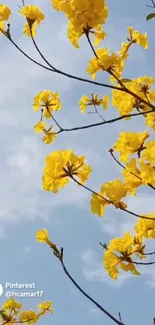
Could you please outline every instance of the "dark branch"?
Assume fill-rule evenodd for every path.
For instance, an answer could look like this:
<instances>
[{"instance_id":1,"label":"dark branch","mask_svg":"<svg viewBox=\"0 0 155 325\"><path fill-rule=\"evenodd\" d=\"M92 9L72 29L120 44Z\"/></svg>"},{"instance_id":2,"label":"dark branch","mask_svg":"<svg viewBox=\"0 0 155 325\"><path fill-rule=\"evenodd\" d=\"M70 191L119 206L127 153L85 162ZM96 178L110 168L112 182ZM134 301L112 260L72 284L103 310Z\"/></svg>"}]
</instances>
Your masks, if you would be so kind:
<instances>
[{"instance_id":1,"label":"dark branch","mask_svg":"<svg viewBox=\"0 0 155 325\"><path fill-rule=\"evenodd\" d=\"M76 131L84 129L86 129L99 126L106 124L109 124L114 123L118 121L122 120L126 118L137 116L143 115L143 112L139 112L141 113L136 113L130 114L119 116L119 117L104 121L82 126L70 128L63 128L57 132L55 133L57 134L63 132L67 132ZM153 110L152 109L145 112L148 114L153 112Z\"/></svg>"},{"instance_id":2,"label":"dark branch","mask_svg":"<svg viewBox=\"0 0 155 325\"><path fill-rule=\"evenodd\" d=\"M67 276L78 290L89 300L98 308L111 319L116 323L119 325L126 325L120 320L119 320L116 318L111 314L90 296L82 289L70 274L67 269L63 261L63 259L60 259L60 261L64 271Z\"/></svg>"}]
</instances>

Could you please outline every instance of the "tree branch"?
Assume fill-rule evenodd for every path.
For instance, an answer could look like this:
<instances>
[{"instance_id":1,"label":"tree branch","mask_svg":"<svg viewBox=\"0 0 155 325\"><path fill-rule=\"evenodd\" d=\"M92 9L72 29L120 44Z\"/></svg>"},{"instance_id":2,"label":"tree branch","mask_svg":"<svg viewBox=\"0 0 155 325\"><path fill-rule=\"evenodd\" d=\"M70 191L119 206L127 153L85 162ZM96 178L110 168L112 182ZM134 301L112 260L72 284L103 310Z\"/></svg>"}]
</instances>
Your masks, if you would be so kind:
<instances>
[{"instance_id":1,"label":"tree branch","mask_svg":"<svg viewBox=\"0 0 155 325\"><path fill-rule=\"evenodd\" d=\"M116 118L115 118L101 122L99 122L95 123L82 126L70 128L63 128L54 134L58 134L62 132L70 132L75 131L82 130L94 127L100 126L106 124L111 124L124 119L132 117L137 116L143 115L143 112L139 112L141 113L136 113L123 115ZM153 112L153 110L152 109L145 112L148 114Z\"/></svg>"},{"instance_id":2,"label":"tree branch","mask_svg":"<svg viewBox=\"0 0 155 325\"><path fill-rule=\"evenodd\" d=\"M89 300L98 308L111 319L116 323L119 325L126 325L120 320L119 320L116 318L111 314L90 296L81 288L71 275L68 271L64 263L63 258L58 259L60 260L62 267L64 271L67 276L78 290Z\"/></svg>"},{"instance_id":3,"label":"tree branch","mask_svg":"<svg viewBox=\"0 0 155 325\"><path fill-rule=\"evenodd\" d=\"M72 176L74 175L68 175L73 181L88 191L95 195L99 197L108 203L113 205L115 204L111 201L107 199L103 196L91 189L85 185L81 183ZM138 218L149 220L155 220L155 218L152 218L145 216L137 214L125 208L121 207L121 205L118 207L116 208L119 209Z\"/></svg>"}]
</instances>

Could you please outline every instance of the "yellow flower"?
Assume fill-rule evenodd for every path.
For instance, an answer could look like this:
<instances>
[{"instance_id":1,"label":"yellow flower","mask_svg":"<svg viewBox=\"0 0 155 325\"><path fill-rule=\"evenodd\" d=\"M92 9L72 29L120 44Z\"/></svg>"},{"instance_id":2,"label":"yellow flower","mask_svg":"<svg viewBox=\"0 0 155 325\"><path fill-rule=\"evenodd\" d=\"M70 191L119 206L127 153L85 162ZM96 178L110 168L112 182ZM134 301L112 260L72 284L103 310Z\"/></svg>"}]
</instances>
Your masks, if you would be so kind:
<instances>
[{"instance_id":1,"label":"yellow flower","mask_svg":"<svg viewBox=\"0 0 155 325\"><path fill-rule=\"evenodd\" d=\"M91 210L92 214L96 214L100 217L102 217L104 215L104 211L105 207L109 205L108 201L106 201L103 197L103 199L95 194L92 194L91 203ZM97 194L99 194L99 195L103 196L103 194L101 192Z\"/></svg>"},{"instance_id":2,"label":"yellow flower","mask_svg":"<svg viewBox=\"0 0 155 325\"><path fill-rule=\"evenodd\" d=\"M4 26L5 26L4 22L1 22L0 20L0 33L1 33L3 29L4 31Z\"/></svg>"},{"instance_id":3,"label":"yellow flower","mask_svg":"<svg viewBox=\"0 0 155 325\"><path fill-rule=\"evenodd\" d=\"M141 110L145 112L146 111L150 110L150 108L139 100L138 100L133 96L129 94L115 89L115 90L112 91L112 105L116 107L121 115L126 115L130 114L133 110L135 108L141 111ZM126 82L125 83L126 88L128 89L140 97L144 100L146 100L146 96L151 104L155 101L155 91L150 89L153 84L155 83L155 79L154 78L150 78L146 76L142 76L134 80ZM120 88L120 85L116 86Z\"/></svg>"},{"instance_id":4,"label":"yellow flower","mask_svg":"<svg viewBox=\"0 0 155 325\"><path fill-rule=\"evenodd\" d=\"M152 140L150 141L145 144L145 148L142 153L141 158L148 162L149 163L155 165L155 140Z\"/></svg>"},{"instance_id":5,"label":"yellow flower","mask_svg":"<svg viewBox=\"0 0 155 325\"><path fill-rule=\"evenodd\" d=\"M48 231L45 229L41 229L43 230L38 230L36 233L36 238L38 242L44 242L48 244L50 243L50 238L49 240Z\"/></svg>"},{"instance_id":6,"label":"yellow flower","mask_svg":"<svg viewBox=\"0 0 155 325\"><path fill-rule=\"evenodd\" d=\"M148 132L121 132L118 139L117 140L113 147L114 150L119 152L120 154L120 160L123 162L127 162L130 155L136 153L136 151L139 155L143 147L144 142L149 136Z\"/></svg>"},{"instance_id":7,"label":"yellow flower","mask_svg":"<svg viewBox=\"0 0 155 325\"><path fill-rule=\"evenodd\" d=\"M155 186L155 168L154 166L150 166L150 164L146 163L140 159L139 158L139 163L141 171L141 174L142 182L144 185L148 185L148 183L152 185L153 186Z\"/></svg>"},{"instance_id":8,"label":"yellow flower","mask_svg":"<svg viewBox=\"0 0 155 325\"><path fill-rule=\"evenodd\" d=\"M0 5L0 22L8 21L9 18L11 14L11 11L8 7L8 6L1 4Z\"/></svg>"},{"instance_id":9,"label":"yellow flower","mask_svg":"<svg viewBox=\"0 0 155 325\"><path fill-rule=\"evenodd\" d=\"M140 186L142 185L141 172L137 167L136 164L136 160L137 159L133 158L127 163L126 164L124 171L123 169L123 174L125 181L126 186L131 195L135 195L136 189Z\"/></svg>"},{"instance_id":10,"label":"yellow flower","mask_svg":"<svg viewBox=\"0 0 155 325\"><path fill-rule=\"evenodd\" d=\"M104 109L107 109L108 107L109 100L109 96L107 95L105 95L102 100L102 104Z\"/></svg>"},{"instance_id":11,"label":"yellow flower","mask_svg":"<svg viewBox=\"0 0 155 325\"><path fill-rule=\"evenodd\" d=\"M102 185L99 193L97 193L101 196L95 195L97 194L92 194L91 203L91 212L94 214L96 214L101 217L104 215L104 211L105 207L111 204L113 204L116 208L120 208L123 209L127 207L127 205L123 202L120 200L127 195L127 188L125 184L120 181L120 179L116 179L115 181L108 182Z\"/></svg>"},{"instance_id":12,"label":"yellow flower","mask_svg":"<svg viewBox=\"0 0 155 325\"><path fill-rule=\"evenodd\" d=\"M154 112L147 114L145 118L145 125L149 127L151 127L155 132L155 112Z\"/></svg>"},{"instance_id":13,"label":"yellow flower","mask_svg":"<svg viewBox=\"0 0 155 325\"><path fill-rule=\"evenodd\" d=\"M20 14L24 15L27 21L27 24L26 22L24 28L23 32L28 36L31 37L31 33L32 31L32 36L35 36L36 34L36 29L39 24L40 24L45 17L43 13L41 12L39 7L34 5L25 5L19 12Z\"/></svg>"},{"instance_id":14,"label":"yellow flower","mask_svg":"<svg viewBox=\"0 0 155 325\"><path fill-rule=\"evenodd\" d=\"M47 302L43 302L39 304L38 305L37 307L42 315L48 312L49 310L52 314L54 310L53 311L52 302L50 301L45 301Z\"/></svg>"},{"instance_id":15,"label":"yellow flower","mask_svg":"<svg viewBox=\"0 0 155 325\"><path fill-rule=\"evenodd\" d=\"M93 95L95 94L91 93L91 97L90 99L87 95L86 97L85 95L81 97L79 104L80 109L82 113L85 113L86 112L86 108L89 106L94 106L94 107L102 105L105 110L108 106L109 98L109 96L105 95L101 100L98 95Z\"/></svg>"},{"instance_id":16,"label":"yellow flower","mask_svg":"<svg viewBox=\"0 0 155 325\"><path fill-rule=\"evenodd\" d=\"M19 319L19 320L22 324L22 322L26 322L28 324L33 324L37 322L38 322L39 318L39 317L36 313L35 311L31 310L26 310L28 311L24 311L20 314Z\"/></svg>"},{"instance_id":17,"label":"yellow flower","mask_svg":"<svg viewBox=\"0 0 155 325\"><path fill-rule=\"evenodd\" d=\"M93 32L94 36L95 36L94 41L94 45L97 46L100 44L101 40L104 40L107 35L102 29L101 25L98 25L98 27L96 27L96 31Z\"/></svg>"},{"instance_id":18,"label":"yellow flower","mask_svg":"<svg viewBox=\"0 0 155 325\"><path fill-rule=\"evenodd\" d=\"M145 259L147 256L145 254L145 246L142 240L143 239L136 236L134 236L134 240L133 244L134 244L133 248L131 249L131 253L134 254L136 254L137 257L141 259Z\"/></svg>"},{"instance_id":19,"label":"yellow flower","mask_svg":"<svg viewBox=\"0 0 155 325\"><path fill-rule=\"evenodd\" d=\"M128 26L129 36L129 42L136 43L143 47L145 49L149 48L148 47L148 43L147 34L148 33L142 34L138 31L134 31L132 26L130 26L129 28Z\"/></svg>"},{"instance_id":20,"label":"yellow flower","mask_svg":"<svg viewBox=\"0 0 155 325\"><path fill-rule=\"evenodd\" d=\"M133 27L128 27L129 37L127 39L128 42L124 42L121 44L121 48L119 52L118 50L118 54L125 60L129 57L128 52L131 46L136 43L143 47L145 49L149 48L148 47L148 43L147 34L148 33L142 34L138 31L134 31L133 28Z\"/></svg>"},{"instance_id":21,"label":"yellow flower","mask_svg":"<svg viewBox=\"0 0 155 325\"><path fill-rule=\"evenodd\" d=\"M124 271L128 271L132 272L132 274L136 275L140 275L140 274L136 269L132 261L132 255L136 253L139 250L141 250L142 246L136 242L134 237L129 234L131 233L127 232L122 238L115 238L111 240L108 247L104 254L103 261L103 263L110 277L111 277L116 280L118 276L119 272L119 268L123 269Z\"/></svg>"},{"instance_id":22,"label":"yellow flower","mask_svg":"<svg viewBox=\"0 0 155 325\"><path fill-rule=\"evenodd\" d=\"M110 277L116 280L118 277L119 274L118 265L119 267L122 263L121 259L113 254L110 250L106 250L108 251L105 251L103 259L103 262L105 269L108 273Z\"/></svg>"},{"instance_id":23,"label":"yellow flower","mask_svg":"<svg viewBox=\"0 0 155 325\"><path fill-rule=\"evenodd\" d=\"M2 31L6 32L5 27L5 21L9 21L8 20L11 14L11 11L6 5L0 4L0 33L2 33Z\"/></svg>"},{"instance_id":24,"label":"yellow flower","mask_svg":"<svg viewBox=\"0 0 155 325\"><path fill-rule=\"evenodd\" d=\"M133 109L136 105L136 99L132 96L129 94L124 92L123 94L118 90L113 90L112 93L112 105L116 107L118 110L121 116L123 115L127 115L131 113ZM133 82L126 82L125 85L127 88L131 90L131 83ZM120 87L119 85L116 87Z\"/></svg>"},{"instance_id":25,"label":"yellow flower","mask_svg":"<svg viewBox=\"0 0 155 325\"><path fill-rule=\"evenodd\" d=\"M49 144L53 143L57 135L58 134L55 134L51 132L47 132L43 137L42 140L45 144Z\"/></svg>"},{"instance_id":26,"label":"yellow flower","mask_svg":"<svg viewBox=\"0 0 155 325\"><path fill-rule=\"evenodd\" d=\"M127 59L129 55L128 56L128 51L130 47L130 43L125 43L124 41L121 45L121 48L119 52L118 50L118 54L125 60Z\"/></svg>"},{"instance_id":27,"label":"yellow flower","mask_svg":"<svg viewBox=\"0 0 155 325\"><path fill-rule=\"evenodd\" d=\"M106 19L108 15L108 10L106 5L105 0L81 0L80 2L76 0L65 0L67 1L59 0L51 0L52 4L55 9L59 11L63 11L67 17L69 21L68 28L68 37L72 44L77 48L79 48L78 40L85 34L90 33L95 35L95 45L98 45L100 41L105 38L106 34L102 29L102 25L104 24Z\"/></svg>"},{"instance_id":28,"label":"yellow flower","mask_svg":"<svg viewBox=\"0 0 155 325\"><path fill-rule=\"evenodd\" d=\"M82 156L77 156L71 151L73 150L59 150L61 151L56 151L51 153L50 155L46 157L45 166L42 181L43 190L50 191L57 193L59 189L64 187L65 185L69 183L69 178L78 178L81 184L88 180L91 170L90 166L85 164L84 162L86 157Z\"/></svg>"},{"instance_id":29,"label":"yellow flower","mask_svg":"<svg viewBox=\"0 0 155 325\"><path fill-rule=\"evenodd\" d=\"M60 95L58 93L54 93L48 90L45 90L41 92L34 97L33 106L33 110L36 111L40 109L44 110L43 111L43 116L45 116L47 118L51 118L53 111L57 111L61 109Z\"/></svg>"},{"instance_id":30,"label":"yellow flower","mask_svg":"<svg viewBox=\"0 0 155 325\"><path fill-rule=\"evenodd\" d=\"M14 309L16 312L16 314L19 313L20 309L22 308L22 304L18 302L14 299L8 299L7 301L3 303L2 308L2 309L12 311Z\"/></svg>"},{"instance_id":31,"label":"yellow flower","mask_svg":"<svg viewBox=\"0 0 155 325\"><path fill-rule=\"evenodd\" d=\"M90 105L94 105L92 104L91 103L91 102L88 96L82 96L80 100L79 105L81 112L84 113L86 112L86 107Z\"/></svg>"},{"instance_id":32,"label":"yellow flower","mask_svg":"<svg viewBox=\"0 0 155 325\"><path fill-rule=\"evenodd\" d=\"M115 205L116 208L122 207L126 208L127 206L122 201L121 203L121 199L127 195L127 191L128 191L125 183L121 182L121 181L118 177L116 180L108 182L102 185L101 190L102 195L108 199L111 203Z\"/></svg>"},{"instance_id":33,"label":"yellow flower","mask_svg":"<svg viewBox=\"0 0 155 325\"><path fill-rule=\"evenodd\" d=\"M96 56L92 59L90 60L87 68L87 72L91 75L92 79L95 79L96 77L96 73L99 71L106 71L110 69L114 74L117 78L120 78L122 74L124 66L124 62L120 56L115 54L116 53L109 54L109 49L105 48L100 48L96 50L97 58ZM115 77L114 80L111 79L109 80L116 81Z\"/></svg>"},{"instance_id":34,"label":"yellow flower","mask_svg":"<svg viewBox=\"0 0 155 325\"><path fill-rule=\"evenodd\" d=\"M43 230L38 230L36 233L36 240L39 242L43 242L48 244L53 251L54 253L57 257L60 257L60 253L55 244L49 239L48 232L46 229L41 229ZM49 308L47 309L51 311L51 312L53 311L52 306L50 309L49 303L51 304L50 302L46 302L44 306L47 305L45 306ZM40 309L41 307L41 306L43 307L43 305L41 305L40 304Z\"/></svg>"},{"instance_id":35,"label":"yellow flower","mask_svg":"<svg viewBox=\"0 0 155 325\"><path fill-rule=\"evenodd\" d=\"M152 214L142 215L154 219L154 220L145 219L141 218L139 218L134 228L138 238L142 239L143 238L151 238L155 239L155 213L150 213Z\"/></svg>"},{"instance_id":36,"label":"yellow flower","mask_svg":"<svg viewBox=\"0 0 155 325\"><path fill-rule=\"evenodd\" d=\"M35 132L38 134L42 133L44 130L46 126L45 122L41 121L39 121L34 127Z\"/></svg>"}]
</instances>

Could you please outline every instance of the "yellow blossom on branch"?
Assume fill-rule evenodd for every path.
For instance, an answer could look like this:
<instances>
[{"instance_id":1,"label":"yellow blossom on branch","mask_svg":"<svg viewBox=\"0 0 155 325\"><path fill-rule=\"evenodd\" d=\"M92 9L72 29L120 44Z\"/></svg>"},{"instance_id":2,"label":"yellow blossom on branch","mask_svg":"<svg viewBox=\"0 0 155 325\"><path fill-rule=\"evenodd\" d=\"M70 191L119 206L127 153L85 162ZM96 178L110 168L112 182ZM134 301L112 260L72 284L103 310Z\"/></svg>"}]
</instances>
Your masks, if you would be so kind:
<instances>
[{"instance_id":1,"label":"yellow blossom on branch","mask_svg":"<svg viewBox=\"0 0 155 325\"><path fill-rule=\"evenodd\" d=\"M46 127L46 126L45 122L41 121L39 121L34 127L35 132L38 134L42 133Z\"/></svg>"},{"instance_id":2,"label":"yellow blossom on branch","mask_svg":"<svg viewBox=\"0 0 155 325\"><path fill-rule=\"evenodd\" d=\"M37 323L39 321L39 317L35 311L33 310L25 310L27 311L23 311L20 315L19 318L19 322L25 322L30 325L33 324Z\"/></svg>"},{"instance_id":3,"label":"yellow blossom on branch","mask_svg":"<svg viewBox=\"0 0 155 325\"><path fill-rule=\"evenodd\" d=\"M142 185L154 187L155 185L155 167L145 162L141 159L132 158L128 163L126 163L125 167L123 170L123 174L126 186L128 190L128 191L131 195L135 195L137 188Z\"/></svg>"},{"instance_id":4,"label":"yellow blossom on branch","mask_svg":"<svg viewBox=\"0 0 155 325\"><path fill-rule=\"evenodd\" d=\"M46 157L44 171L42 181L42 185L44 190L49 191L53 191L51 192L57 193L59 189L64 187L65 185L69 183L69 179L73 178L74 177L80 181L80 183L83 183L88 180L89 176L91 172L91 169L89 165L85 164L85 156L76 156L73 152L72 150L59 150L61 151L56 151L51 153L50 155Z\"/></svg>"},{"instance_id":5,"label":"yellow blossom on branch","mask_svg":"<svg viewBox=\"0 0 155 325\"><path fill-rule=\"evenodd\" d=\"M82 35L92 33L95 37L94 44L98 45L100 41L104 39L107 34L102 30L102 26L105 22L108 15L108 11L105 0L65 0L67 1L59 0L51 0L53 6L56 10L64 12L67 17L69 21L68 28L68 37L72 44L77 48L79 48L78 40L80 39Z\"/></svg>"},{"instance_id":6,"label":"yellow blossom on branch","mask_svg":"<svg viewBox=\"0 0 155 325\"><path fill-rule=\"evenodd\" d=\"M42 139L42 141L46 144L52 144L54 141L57 135L58 134L56 134L53 132L45 132L45 134Z\"/></svg>"},{"instance_id":7,"label":"yellow blossom on branch","mask_svg":"<svg viewBox=\"0 0 155 325\"><path fill-rule=\"evenodd\" d=\"M0 4L0 22L8 21L9 18L11 14L11 11L7 5Z\"/></svg>"},{"instance_id":8,"label":"yellow blossom on branch","mask_svg":"<svg viewBox=\"0 0 155 325\"><path fill-rule=\"evenodd\" d=\"M151 140L151 141L145 143L145 148L142 153L141 158L147 162L148 163L152 165L155 165L155 140Z\"/></svg>"},{"instance_id":9,"label":"yellow blossom on branch","mask_svg":"<svg viewBox=\"0 0 155 325\"><path fill-rule=\"evenodd\" d=\"M135 230L137 237L141 239L143 238L147 238L147 239L151 238L155 239L155 218L155 213L150 213L152 214L143 215L153 219L154 219L154 220L145 219L143 218L139 218L135 226Z\"/></svg>"},{"instance_id":10,"label":"yellow blossom on branch","mask_svg":"<svg viewBox=\"0 0 155 325\"><path fill-rule=\"evenodd\" d=\"M8 312L12 312L10 311L14 310L14 315L16 315L17 316L22 308L22 304L18 302L14 299L10 299L6 301L5 301L2 306L2 310L4 310Z\"/></svg>"},{"instance_id":11,"label":"yellow blossom on branch","mask_svg":"<svg viewBox=\"0 0 155 325\"><path fill-rule=\"evenodd\" d=\"M54 126L50 126L50 127L47 131L46 127L46 123L42 121L39 121L34 127L35 132L38 134L45 132L44 133L44 137L43 135L42 140L45 144L49 144L53 143L57 135L56 133L51 131L51 130L53 127Z\"/></svg>"},{"instance_id":12,"label":"yellow blossom on branch","mask_svg":"<svg viewBox=\"0 0 155 325\"><path fill-rule=\"evenodd\" d=\"M16 323L21 324L19 323L32 324L37 323L40 319L40 317L48 313L53 313L53 309L52 304L50 301L41 302L37 307L39 311L38 313L31 309L29 310L22 310L22 304L17 301L16 300L11 298L4 302L1 308L2 308L0 311L0 316L2 319L2 324L6 324L6 323L10 324L10 323L14 324Z\"/></svg>"},{"instance_id":13,"label":"yellow blossom on branch","mask_svg":"<svg viewBox=\"0 0 155 325\"><path fill-rule=\"evenodd\" d=\"M118 151L120 154L120 160L123 162L127 162L130 155L135 154L133 153L138 153L139 156L142 150L143 150L143 146L145 141L149 136L148 132L146 131L144 132L121 132L119 135L119 137L113 147L114 151Z\"/></svg>"},{"instance_id":14,"label":"yellow blossom on branch","mask_svg":"<svg viewBox=\"0 0 155 325\"><path fill-rule=\"evenodd\" d=\"M50 312L52 315L54 311L53 309L52 302L50 301L44 301L46 302L41 302L40 305L39 303L37 307L39 311L39 313L43 314L41 315L47 314L47 312Z\"/></svg>"},{"instance_id":15,"label":"yellow blossom on branch","mask_svg":"<svg viewBox=\"0 0 155 325\"><path fill-rule=\"evenodd\" d=\"M123 202L121 200L122 198L127 196L128 189L127 188L126 184L122 182L121 181L120 179L116 179L116 180L105 183L101 186L100 192L98 193L99 195L92 194L91 203L91 212L100 216L100 217L104 215L104 208L109 205L112 204L117 208L125 209L128 206Z\"/></svg>"},{"instance_id":16,"label":"yellow blossom on branch","mask_svg":"<svg viewBox=\"0 0 155 325\"><path fill-rule=\"evenodd\" d=\"M43 116L50 119L53 116L51 116L54 111L58 111L60 110L62 106L61 104L60 97L59 93L55 93L50 91L51 90L45 90L39 93L34 97L33 106L33 110L36 111L40 109L43 111Z\"/></svg>"},{"instance_id":17,"label":"yellow blossom on branch","mask_svg":"<svg viewBox=\"0 0 155 325\"><path fill-rule=\"evenodd\" d=\"M121 115L129 114L132 113L133 109L135 108L139 111L145 111L143 112L150 110L150 108L139 99L136 98L127 92L122 92L119 90L117 90L116 89L112 91L112 105L116 107ZM151 89L151 86L155 83L155 79L150 77L144 76L124 83L125 87L137 95L143 100L148 101L152 104L155 100L155 91ZM149 114L145 116L149 116ZM120 87L120 85L117 86Z\"/></svg>"},{"instance_id":18,"label":"yellow blossom on branch","mask_svg":"<svg viewBox=\"0 0 155 325\"><path fill-rule=\"evenodd\" d=\"M10 19L11 12L10 8L8 6L1 4L0 5L0 33L3 31L1 30L5 31L5 22L8 21L9 17Z\"/></svg>"},{"instance_id":19,"label":"yellow blossom on branch","mask_svg":"<svg viewBox=\"0 0 155 325\"><path fill-rule=\"evenodd\" d=\"M137 166L137 163L136 158L132 158L128 163L127 162L124 171L123 169L123 174L126 186L131 195L135 195L136 189L140 186L142 185L141 171L140 170Z\"/></svg>"},{"instance_id":20,"label":"yellow blossom on branch","mask_svg":"<svg viewBox=\"0 0 155 325\"><path fill-rule=\"evenodd\" d=\"M42 230L38 230L36 233L36 238L37 242L42 242L48 244L53 251L56 256L57 254L57 258L59 255L59 251L56 246L49 238L48 231L45 229L40 229ZM48 308L48 310L52 312L53 310L52 308ZM41 305L40 308L42 308Z\"/></svg>"},{"instance_id":21,"label":"yellow blossom on branch","mask_svg":"<svg viewBox=\"0 0 155 325\"><path fill-rule=\"evenodd\" d=\"M107 182L102 185L101 187L101 191L106 198L117 208L126 208L127 206L125 203L121 202L122 198L127 196L128 191L125 183L123 183L118 177L116 180Z\"/></svg>"},{"instance_id":22,"label":"yellow blossom on branch","mask_svg":"<svg viewBox=\"0 0 155 325\"><path fill-rule=\"evenodd\" d=\"M39 231L38 230L36 237L38 242L44 242L48 244L50 243L49 236L48 238L48 233L46 229L44 229Z\"/></svg>"},{"instance_id":23,"label":"yellow blossom on branch","mask_svg":"<svg viewBox=\"0 0 155 325\"><path fill-rule=\"evenodd\" d=\"M145 117L145 125L148 127L152 128L154 132L155 130L155 112L154 112L147 114Z\"/></svg>"},{"instance_id":24,"label":"yellow blossom on branch","mask_svg":"<svg viewBox=\"0 0 155 325\"><path fill-rule=\"evenodd\" d=\"M147 33L143 34L142 35L139 31L135 30L135 32L132 26L130 26L129 28L128 26L129 38L128 37L129 42L131 42L136 43L143 47L145 49L149 48L148 47L148 42Z\"/></svg>"},{"instance_id":25,"label":"yellow blossom on branch","mask_svg":"<svg viewBox=\"0 0 155 325\"><path fill-rule=\"evenodd\" d=\"M147 33L143 34L142 34L138 31L134 31L133 27L128 27L129 36L127 38L127 42L123 42L121 45L121 49L118 53L123 57L121 58L127 59L128 57L128 52L131 46L136 43L141 46L145 49L149 48L148 47L148 42Z\"/></svg>"},{"instance_id":26,"label":"yellow blossom on branch","mask_svg":"<svg viewBox=\"0 0 155 325\"><path fill-rule=\"evenodd\" d=\"M139 159L139 162L138 160L140 166L141 174L142 181L144 185L148 185L148 183L152 185L153 186L155 186L155 166L151 166L150 164L145 162L141 159Z\"/></svg>"},{"instance_id":27,"label":"yellow blossom on branch","mask_svg":"<svg viewBox=\"0 0 155 325\"><path fill-rule=\"evenodd\" d=\"M116 77L120 79L123 71L124 66L124 62L120 56L114 53L110 54L108 48L100 48L96 50L97 58L96 56L92 59L90 60L87 68L87 72L91 75L92 79L95 79L96 77L96 73L100 71L111 71ZM113 80L114 81L118 80L113 77L115 79L110 79L111 81Z\"/></svg>"},{"instance_id":28,"label":"yellow blossom on branch","mask_svg":"<svg viewBox=\"0 0 155 325\"><path fill-rule=\"evenodd\" d=\"M103 258L103 262L104 266L110 277L111 277L116 280L117 279L121 269L125 271L129 271L134 275L140 275L140 272L138 272L132 261L132 255L142 250L143 246L142 247L142 242L137 244L133 235L132 237L128 231L122 238L115 238L111 240L104 254Z\"/></svg>"},{"instance_id":29,"label":"yellow blossom on branch","mask_svg":"<svg viewBox=\"0 0 155 325\"><path fill-rule=\"evenodd\" d=\"M110 203L108 201L101 197L99 196L103 196L103 193L101 192L97 193L100 195L92 194L91 203L91 210L92 214L96 214L100 217L102 217L104 215L104 211L105 207L109 205Z\"/></svg>"},{"instance_id":30,"label":"yellow blossom on branch","mask_svg":"<svg viewBox=\"0 0 155 325\"><path fill-rule=\"evenodd\" d=\"M36 35L36 29L39 24L43 21L45 17L43 13L41 11L39 7L35 5L26 5L18 12L23 15L24 15L27 21L25 24L23 32L28 36L31 37L31 33L33 37Z\"/></svg>"},{"instance_id":31,"label":"yellow blossom on branch","mask_svg":"<svg viewBox=\"0 0 155 325\"><path fill-rule=\"evenodd\" d=\"M86 112L86 108L89 106L95 106L93 107L97 106L97 107L101 105L102 105L104 109L107 109L109 100L109 96L107 95L105 95L101 100L98 95L93 95L95 94L91 93L91 98L88 98L90 97L84 95L84 96L81 97L79 104L80 109L82 113L85 113Z\"/></svg>"}]
</instances>

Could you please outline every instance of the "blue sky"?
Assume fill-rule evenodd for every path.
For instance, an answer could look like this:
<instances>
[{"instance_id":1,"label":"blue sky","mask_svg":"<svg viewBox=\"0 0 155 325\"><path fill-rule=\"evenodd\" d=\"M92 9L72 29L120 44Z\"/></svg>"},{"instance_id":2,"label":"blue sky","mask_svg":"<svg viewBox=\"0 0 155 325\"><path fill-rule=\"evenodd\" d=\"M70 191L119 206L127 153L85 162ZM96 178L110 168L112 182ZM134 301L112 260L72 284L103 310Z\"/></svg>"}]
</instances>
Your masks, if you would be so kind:
<instances>
[{"instance_id":1,"label":"blue sky","mask_svg":"<svg viewBox=\"0 0 155 325\"><path fill-rule=\"evenodd\" d=\"M36 229L47 228L52 240L59 246L63 246L66 266L72 275L83 288L114 315L121 311L123 321L127 325L140 325L152 324L154 313L154 307L155 267L142 268L143 275L138 278L126 273L121 274L117 282L110 279L104 270L102 263L102 250L98 242L107 242L115 236L120 236L126 231L131 229L136 221L133 217L111 209L107 209L105 217L101 219L90 213L90 194L73 184L67 187L56 195L43 191L41 185L41 179L45 156L52 151L62 149L73 149L77 155L85 154L88 162L92 167L93 172L88 184L97 191L103 183L120 176L121 171L110 158L108 150L113 145L120 131L144 131L144 122L142 118L82 131L61 134L52 145L48 146L42 143L40 137L34 134L33 126L39 119L39 114L32 112L32 105L33 97L44 88L60 92L63 105L63 110L56 115L62 126L67 127L87 124L100 120L94 115L82 115L78 107L78 102L82 94L88 95L92 92L102 95L108 93L105 89L71 80L51 73L36 66L23 57L2 35L0 57L1 67L0 126L1 131L0 144L1 149L0 172L0 247L1 264L0 282L36 283L36 289L44 291L44 299L26 298L20 299L25 309L34 308L42 300L52 300L55 311L54 315L43 318L40 323L44 325L48 322L55 325L99 325L104 324L109 325L114 323L98 310L78 292L64 274L59 263L48 247L43 244L36 243L35 236ZM136 1L108 0L109 18L104 30L108 33L108 37L101 46L110 48L114 51L119 49L121 42L127 38L127 26L132 25L143 33L148 31L149 45L149 51L135 45L132 51L124 73L124 78L135 78L146 74L154 78L152 74L155 53L154 44L154 21L146 22L145 17L150 11L146 6L146 0ZM85 71L89 60L93 56L85 39L81 39L79 51L71 45L66 36L67 24L63 14L54 11L49 0L34 0L26 4L39 4L47 18L38 29L36 41L46 56L55 66L68 72L89 78ZM18 14L17 1L6 0L6 4L12 9L11 27L13 39L28 53L37 59L39 58L30 40L21 33L24 21L23 17ZM130 209L138 213L147 213L155 211L155 206L153 194L150 189L142 189L136 199L128 198L127 202ZM112 107L106 113L106 117L110 118L117 115L116 109ZM106 80L104 75L99 74L97 80ZM1 303L6 299L3 295L0 299ZM150 249L155 246L151 242Z\"/></svg>"}]
</instances>

